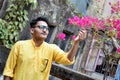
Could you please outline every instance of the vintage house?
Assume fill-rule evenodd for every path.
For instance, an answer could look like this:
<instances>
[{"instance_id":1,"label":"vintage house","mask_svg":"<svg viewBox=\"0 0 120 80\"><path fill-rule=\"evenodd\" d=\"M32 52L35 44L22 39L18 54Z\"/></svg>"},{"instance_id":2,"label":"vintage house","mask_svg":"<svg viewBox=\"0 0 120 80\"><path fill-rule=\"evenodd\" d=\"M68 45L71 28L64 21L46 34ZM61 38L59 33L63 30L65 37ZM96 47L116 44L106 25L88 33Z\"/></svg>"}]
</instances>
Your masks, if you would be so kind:
<instances>
[{"instance_id":1,"label":"vintage house","mask_svg":"<svg viewBox=\"0 0 120 80\"><path fill-rule=\"evenodd\" d=\"M85 41L81 41L80 44L80 48L78 50L76 57L76 61L74 65L70 66L67 67L74 69L76 71L82 72L96 78L101 79L107 78L106 77L105 73L106 74L107 73L108 78L112 80L112 79L114 76L117 68L118 60L119 59L113 59L113 60L109 65L108 70L106 70L106 63L107 59L105 53L104 54L103 50L99 49L97 42L98 39L97 38L101 36L95 36L91 34L93 33L89 32L88 35L87 39ZM81 12L84 16L87 15L95 17L99 17L99 14L96 13L95 5L102 5L99 7L102 7L101 11L101 15L104 15L102 16L107 17L109 15L110 11L109 0L104 0L100 2L102 3L97 3L93 0L88 0L82 1L76 0L72 0L79 12ZM71 37L74 33L75 35L78 29L74 26L71 26L67 24L66 24L61 28L63 33L65 33L67 37L65 38L67 39L59 42L59 40L57 39L54 40L58 42L59 43L54 42L58 45L64 50L67 51L71 47L70 40L71 42ZM78 5L78 2L82 2L80 3ZM112 46L111 49L113 48ZM80 5L81 4L83 5ZM96 77L95 76L96 74Z\"/></svg>"}]
</instances>

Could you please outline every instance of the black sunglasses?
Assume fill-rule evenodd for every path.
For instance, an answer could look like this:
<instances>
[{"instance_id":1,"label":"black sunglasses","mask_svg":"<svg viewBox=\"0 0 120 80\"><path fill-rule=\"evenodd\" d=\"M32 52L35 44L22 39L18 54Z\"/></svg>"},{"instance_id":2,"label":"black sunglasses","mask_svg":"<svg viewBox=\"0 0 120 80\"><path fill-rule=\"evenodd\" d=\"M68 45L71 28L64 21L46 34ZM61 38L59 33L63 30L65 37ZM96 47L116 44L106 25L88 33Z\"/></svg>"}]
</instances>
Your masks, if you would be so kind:
<instances>
[{"instance_id":1,"label":"black sunglasses","mask_svg":"<svg viewBox=\"0 0 120 80\"><path fill-rule=\"evenodd\" d=\"M42 30L47 29L45 30L49 30L49 27L48 26L38 25L40 26L35 26Z\"/></svg>"}]
</instances>

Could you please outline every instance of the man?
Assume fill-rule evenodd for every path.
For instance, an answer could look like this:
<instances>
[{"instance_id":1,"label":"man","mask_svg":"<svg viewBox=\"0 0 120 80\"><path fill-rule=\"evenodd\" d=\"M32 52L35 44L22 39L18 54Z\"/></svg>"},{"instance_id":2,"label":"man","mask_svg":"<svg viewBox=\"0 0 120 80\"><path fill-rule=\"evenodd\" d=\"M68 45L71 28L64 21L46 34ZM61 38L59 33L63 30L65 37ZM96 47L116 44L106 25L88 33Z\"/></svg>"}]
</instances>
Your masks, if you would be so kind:
<instances>
[{"instance_id":1,"label":"man","mask_svg":"<svg viewBox=\"0 0 120 80\"><path fill-rule=\"evenodd\" d=\"M31 26L30 31L32 35L32 39L31 40L19 41L16 43L15 44L11 50L11 51L8 57L5 68L3 73L4 77L4 80L11 80L9 79L16 80L48 80L48 77L50 72L51 66L53 61L56 61L58 63L69 65L67 64L72 64L74 63L74 59L73 59L75 55L78 48L79 44L80 41L86 38L86 34L87 34L86 30L79 31L78 36L77 36L71 49L69 52L65 52L60 49L57 45L53 44L49 44L45 42L45 38L46 39L49 32L49 26L48 28L49 23L47 19L43 17L40 17L31 21L30 26Z\"/></svg>"}]
</instances>

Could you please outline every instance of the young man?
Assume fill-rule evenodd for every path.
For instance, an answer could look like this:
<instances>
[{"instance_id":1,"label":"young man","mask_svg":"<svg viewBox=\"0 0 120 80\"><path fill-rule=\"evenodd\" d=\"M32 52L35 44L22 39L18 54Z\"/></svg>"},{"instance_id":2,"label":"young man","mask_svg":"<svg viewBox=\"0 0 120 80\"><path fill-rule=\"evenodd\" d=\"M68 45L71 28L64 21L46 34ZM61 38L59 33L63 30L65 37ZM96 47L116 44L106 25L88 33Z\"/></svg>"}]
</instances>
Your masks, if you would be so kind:
<instances>
[{"instance_id":1,"label":"young man","mask_svg":"<svg viewBox=\"0 0 120 80\"><path fill-rule=\"evenodd\" d=\"M53 44L49 44L45 42L45 38L46 39L49 32L49 26L48 28L49 23L47 19L43 17L39 17L36 19L31 21L33 22L30 23L31 29L30 27L30 31L32 35L32 39L30 40L19 41L16 43L15 44L11 50L11 51L8 57L5 68L3 73L4 77L4 80L11 80L9 79L16 80L48 80L48 77L50 72L51 66L53 61L56 61L57 63L69 65L69 64L73 64L74 60L75 59L73 59L75 55L78 48L79 44L80 41L86 38L86 34L87 34L86 30L79 31L78 36L77 36L71 49L69 52L65 52L58 47L57 45Z\"/></svg>"}]
</instances>

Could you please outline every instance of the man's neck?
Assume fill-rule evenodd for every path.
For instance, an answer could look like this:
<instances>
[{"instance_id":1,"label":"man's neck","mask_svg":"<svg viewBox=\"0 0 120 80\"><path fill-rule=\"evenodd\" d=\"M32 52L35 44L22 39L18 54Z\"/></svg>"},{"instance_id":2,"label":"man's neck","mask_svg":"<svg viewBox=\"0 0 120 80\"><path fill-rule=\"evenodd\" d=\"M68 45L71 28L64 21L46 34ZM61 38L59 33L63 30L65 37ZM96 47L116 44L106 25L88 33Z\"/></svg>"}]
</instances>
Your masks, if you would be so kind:
<instances>
[{"instance_id":1,"label":"man's neck","mask_svg":"<svg viewBox=\"0 0 120 80\"><path fill-rule=\"evenodd\" d=\"M43 40L39 40L33 39L34 42L36 47L39 47L43 42Z\"/></svg>"}]
</instances>

